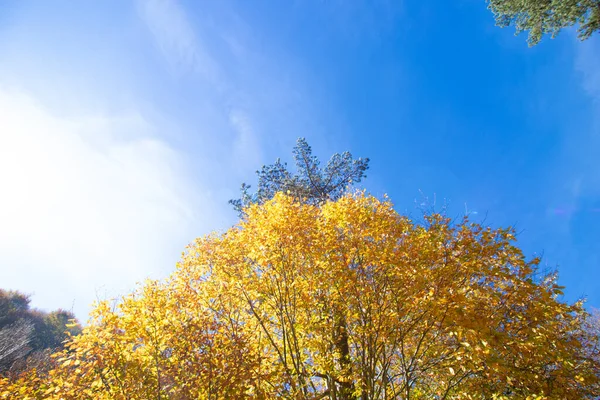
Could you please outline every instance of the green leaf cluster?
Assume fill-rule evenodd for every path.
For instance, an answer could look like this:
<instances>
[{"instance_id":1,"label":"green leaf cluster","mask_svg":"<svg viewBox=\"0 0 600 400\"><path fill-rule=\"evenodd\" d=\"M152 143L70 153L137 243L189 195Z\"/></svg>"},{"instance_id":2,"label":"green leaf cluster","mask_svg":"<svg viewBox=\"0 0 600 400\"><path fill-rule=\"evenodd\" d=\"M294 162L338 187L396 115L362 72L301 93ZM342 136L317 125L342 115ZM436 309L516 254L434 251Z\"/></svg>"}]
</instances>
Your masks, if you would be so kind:
<instances>
[{"instance_id":1,"label":"green leaf cluster","mask_svg":"<svg viewBox=\"0 0 600 400\"><path fill-rule=\"evenodd\" d=\"M544 34L550 34L553 39L564 28L577 25L579 38L583 40L587 39L595 32L600 31L600 0L488 0L488 8L494 13L497 24L501 27L514 26L517 34L528 30L528 42L530 46L538 44Z\"/></svg>"}]
</instances>

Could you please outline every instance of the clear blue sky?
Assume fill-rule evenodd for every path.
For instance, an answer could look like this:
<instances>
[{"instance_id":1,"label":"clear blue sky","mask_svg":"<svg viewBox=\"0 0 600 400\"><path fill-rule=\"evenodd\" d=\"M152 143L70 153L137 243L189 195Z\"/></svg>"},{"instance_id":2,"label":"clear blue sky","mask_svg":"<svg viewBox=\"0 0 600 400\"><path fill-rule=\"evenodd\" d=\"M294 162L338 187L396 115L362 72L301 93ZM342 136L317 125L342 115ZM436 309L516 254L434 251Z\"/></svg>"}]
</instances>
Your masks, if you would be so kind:
<instances>
[{"instance_id":1,"label":"clear blue sky","mask_svg":"<svg viewBox=\"0 0 600 400\"><path fill-rule=\"evenodd\" d=\"M528 49L525 36L514 37L514 30L497 28L484 0L410 2L318 0L294 1L110 1L94 2L5 0L0 5L0 220L0 287L33 293L33 305L47 309L72 307L83 320L93 299L126 293L147 276L164 277L172 271L185 245L195 237L230 226L236 219L226 200L236 196L240 182L254 183L253 170L280 157L288 160L296 137L305 136L321 158L346 150L372 160L365 186L375 195L389 194L399 211L415 215L423 194L440 204L447 199L450 216L468 214L495 226L516 225L525 254L543 253L543 264L550 269L558 267L568 301L587 295L589 306L600 306L600 35L581 44L571 29Z\"/></svg>"}]
</instances>

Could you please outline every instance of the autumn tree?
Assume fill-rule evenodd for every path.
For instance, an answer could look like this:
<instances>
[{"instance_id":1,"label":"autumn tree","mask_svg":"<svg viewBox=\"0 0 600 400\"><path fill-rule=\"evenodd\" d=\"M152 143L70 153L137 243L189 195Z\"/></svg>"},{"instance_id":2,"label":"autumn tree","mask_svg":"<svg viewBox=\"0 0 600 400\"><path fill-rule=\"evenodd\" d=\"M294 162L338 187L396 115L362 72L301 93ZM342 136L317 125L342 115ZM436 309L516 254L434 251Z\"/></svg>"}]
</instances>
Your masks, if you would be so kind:
<instances>
[{"instance_id":1,"label":"autumn tree","mask_svg":"<svg viewBox=\"0 0 600 400\"><path fill-rule=\"evenodd\" d=\"M600 0L488 0L488 6L494 14L498 25L502 27L515 26L517 34L524 31L529 31L528 42L530 46L537 44L544 34L550 34L553 38L564 28L577 25L579 38L584 41L600 30Z\"/></svg>"},{"instance_id":2,"label":"autumn tree","mask_svg":"<svg viewBox=\"0 0 600 400\"><path fill-rule=\"evenodd\" d=\"M365 173L368 168L369 158L355 158L348 152L333 154L325 167L321 168L319 159L312 154L312 149L304 138L299 138L293 150L296 172L288 171L287 163L283 163L278 158L274 164L264 166L256 173L258 177L258 188L253 194L250 190L251 186L245 183L241 186L241 197L230 201L236 211L241 214L245 208L251 204L262 204L271 199L278 192L283 192L299 200L312 204L319 204L329 200L338 200L352 184L359 183L365 177Z\"/></svg>"},{"instance_id":3,"label":"autumn tree","mask_svg":"<svg viewBox=\"0 0 600 400\"><path fill-rule=\"evenodd\" d=\"M428 215L425 225L396 214L391 203L358 193L314 206L279 193L263 204L250 205L238 227L199 239L189 246L175 272L165 282L151 281L117 303L101 302L92 313L92 322L61 352L54 355L55 368L43 374L30 370L18 379L1 381L0 398L98 399L228 399L233 398L338 399L590 399L600 394L597 356L598 334L588 327L591 320L580 302L571 305L560 301L561 290L553 277L534 279L539 259L527 260L516 245L513 229L492 229L471 222L466 218L457 223L437 214Z\"/></svg>"}]
</instances>

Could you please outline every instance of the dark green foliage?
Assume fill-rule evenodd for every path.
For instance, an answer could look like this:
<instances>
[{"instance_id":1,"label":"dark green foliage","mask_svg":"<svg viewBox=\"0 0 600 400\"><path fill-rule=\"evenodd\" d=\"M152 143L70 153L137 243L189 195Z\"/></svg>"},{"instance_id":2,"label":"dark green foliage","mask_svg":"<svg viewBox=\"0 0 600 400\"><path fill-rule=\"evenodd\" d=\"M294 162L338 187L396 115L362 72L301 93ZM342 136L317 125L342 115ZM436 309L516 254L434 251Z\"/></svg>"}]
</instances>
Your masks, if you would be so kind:
<instances>
[{"instance_id":1,"label":"dark green foliage","mask_svg":"<svg viewBox=\"0 0 600 400\"><path fill-rule=\"evenodd\" d=\"M349 186L362 180L368 167L369 159L365 158L354 159L349 152L335 153L328 162L325 168L321 168L319 160L312 154L312 150L304 138L299 138L293 152L297 172L293 173L287 170L287 164L277 159L275 164L263 166L257 173L258 177L258 188L256 193L250 193L250 186L244 183L241 188L242 194L241 199L229 200L235 210L242 214L243 208L253 203L262 204L273 197L275 193L282 191L291 195L298 199L310 204L317 204L327 200L337 200Z\"/></svg>"},{"instance_id":2,"label":"dark green foliage","mask_svg":"<svg viewBox=\"0 0 600 400\"><path fill-rule=\"evenodd\" d=\"M537 44L544 34L549 34L554 38L562 28L578 25L579 38L583 40L587 39L595 32L600 31L600 0L488 0L488 6L495 15L497 24L502 27L515 26L517 34L523 31L529 31L528 42L530 46Z\"/></svg>"},{"instance_id":3,"label":"dark green foliage","mask_svg":"<svg viewBox=\"0 0 600 400\"><path fill-rule=\"evenodd\" d=\"M81 327L77 325L67 329L66 324L75 321L74 313L60 309L49 313L30 308L30 297L17 291L9 291L0 289L0 372L6 371L17 361L22 360L28 355L37 353L46 349L60 348L69 335L75 335L81 333Z\"/></svg>"}]
</instances>

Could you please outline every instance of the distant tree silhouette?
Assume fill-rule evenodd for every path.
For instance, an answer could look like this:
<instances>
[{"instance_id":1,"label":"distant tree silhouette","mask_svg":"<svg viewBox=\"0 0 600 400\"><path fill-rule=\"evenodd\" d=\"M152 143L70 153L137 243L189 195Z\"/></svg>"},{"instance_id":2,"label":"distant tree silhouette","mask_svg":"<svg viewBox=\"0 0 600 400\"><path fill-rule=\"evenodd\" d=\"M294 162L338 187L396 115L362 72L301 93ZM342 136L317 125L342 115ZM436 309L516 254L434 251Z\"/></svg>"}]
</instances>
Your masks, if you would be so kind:
<instances>
[{"instance_id":1,"label":"distant tree silhouette","mask_svg":"<svg viewBox=\"0 0 600 400\"><path fill-rule=\"evenodd\" d=\"M67 328L66 324L76 319L72 312L60 309L50 313L30 308L30 297L18 291L0 289L0 374L8 371L17 361L21 361L18 365L27 365L23 361L27 357L43 350L61 348L64 340L70 335L75 335L81 332L81 328L78 323L73 327Z\"/></svg>"}]
</instances>

